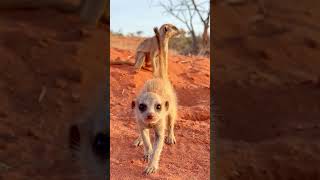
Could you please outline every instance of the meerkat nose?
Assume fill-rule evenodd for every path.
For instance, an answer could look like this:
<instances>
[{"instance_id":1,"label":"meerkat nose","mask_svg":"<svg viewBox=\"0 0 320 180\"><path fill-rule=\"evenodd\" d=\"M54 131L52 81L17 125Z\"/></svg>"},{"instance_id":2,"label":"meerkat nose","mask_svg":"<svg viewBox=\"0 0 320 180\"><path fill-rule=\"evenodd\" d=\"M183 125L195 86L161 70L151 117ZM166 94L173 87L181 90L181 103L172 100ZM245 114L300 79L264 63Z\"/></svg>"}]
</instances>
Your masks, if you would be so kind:
<instances>
[{"instance_id":1,"label":"meerkat nose","mask_svg":"<svg viewBox=\"0 0 320 180\"><path fill-rule=\"evenodd\" d=\"M147 116L148 121L149 120L150 120L154 118L154 115L150 114Z\"/></svg>"}]
</instances>

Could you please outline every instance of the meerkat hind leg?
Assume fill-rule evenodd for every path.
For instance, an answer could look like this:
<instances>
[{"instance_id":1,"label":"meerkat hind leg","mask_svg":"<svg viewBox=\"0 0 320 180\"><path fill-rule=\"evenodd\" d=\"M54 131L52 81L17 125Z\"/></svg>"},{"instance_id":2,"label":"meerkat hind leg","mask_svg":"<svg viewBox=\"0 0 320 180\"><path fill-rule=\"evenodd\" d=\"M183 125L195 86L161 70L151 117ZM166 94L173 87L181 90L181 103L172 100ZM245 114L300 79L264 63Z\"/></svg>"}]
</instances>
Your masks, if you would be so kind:
<instances>
[{"instance_id":1,"label":"meerkat hind leg","mask_svg":"<svg viewBox=\"0 0 320 180\"><path fill-rule=\"evenodd\" d=\"M140 71L144 63L145 57L145 53L141 52L138 52L136 56L136 61L134 66L135 70L135 72L136 72Z\"/></svg>"},{"instance_id":2,"label":"meerkat hind leg","mask_svg":"<svg viewBox=\"0 0 320 180\"><path fill-rule=\"evenodd\" d=\"M151 60L150 53L146 53L145 58L145 67L151 67Z\"/></svg>"}]
</instances>

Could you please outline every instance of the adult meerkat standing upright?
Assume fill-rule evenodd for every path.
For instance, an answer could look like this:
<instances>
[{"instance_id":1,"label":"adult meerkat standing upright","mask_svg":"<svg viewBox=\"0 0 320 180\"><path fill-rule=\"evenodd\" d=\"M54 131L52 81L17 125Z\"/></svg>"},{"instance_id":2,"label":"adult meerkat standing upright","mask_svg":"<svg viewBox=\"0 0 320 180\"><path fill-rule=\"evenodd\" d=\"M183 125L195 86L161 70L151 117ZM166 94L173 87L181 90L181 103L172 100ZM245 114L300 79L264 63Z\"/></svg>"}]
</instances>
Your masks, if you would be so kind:
<instances>
[{"instance_id":1,"label":"adult meerkat standing upright","mask_svg":"<svg viewBox=\"0 0 320 180\"><path fill-rule=\"evenodd\" d=\"M144 62L146 66L151 60L151 62L153 70L153 74L156 75L157 72L159 67L157 62L156 56L159 55L159 48L160 50L159 42L158 38L160 38L160 43L163 43L162 51L167 54L168 53L168 49L169 39L181 33L176 26L175 26L171 24L164 24L160 27L158 36L156 35L143 41L138 47L136 51L136 55L135 66L136 71L140 71L140 70L143 65ZM161 61L159 57L158 61ZM168 60L166 59L161 59L164 60Z\"/></svg>"},{"instance_id":2,"label":"adult meerkat standing upright","mask_svg":"<svg viewBox=\"0 0 320 180\"><path fill-rule=\"evenodd\" d=\"M166 64L160 62L165 62L166 53L162 50L164 47L164 43L159 43L160 47L160 51L159 57L160 61L159 68L160 76L147 81L141 91L137 97L135 101L132 101L132 107L135 113L136 119L140 133L140 137L137 139L142 138L144 146L144 157L148 162L148 166L146 167L144 172L147 174L154 173L159 167L159 163L160 157L165 139L165 130L168 129L168 133L166 141L169 144L175 144L176 142L174 131L174 127L176 119L177 113L177 99L175 91L167 76L167 72L165 69ZM153 129L155 133L155 140L153 148L150 141L149 133L149 129ZM159 35L157 28L155 28L156 35Z\"/></svg>"},{"instance_id":3,"label":"adult meerkat standing upright","mask_svg":"<svg viewBox=\"0 0 320 180\"><path fill-rule=\"evenodd\" d=\"M133 63L126 61L122 61L110 62L111 65L121 65L123 64L134 65L135 71L136 72L140 71L144 64L146 66L144 67L150 66L150 61L152 66L154 75L157 75L158 65L156 56L157 57L159 54L159 43L157 39L157 38L156 34L155 36L146 39L140 43L136 50L136 53L135 62ZM168 47L169 39L178 35L182 33L184 33L177 28L177 27L171 24L164 24L160 27L159 32L159 37L161 42L165 43L163 49L163 51L168 51Z\"/></svg>"}]
</instances>

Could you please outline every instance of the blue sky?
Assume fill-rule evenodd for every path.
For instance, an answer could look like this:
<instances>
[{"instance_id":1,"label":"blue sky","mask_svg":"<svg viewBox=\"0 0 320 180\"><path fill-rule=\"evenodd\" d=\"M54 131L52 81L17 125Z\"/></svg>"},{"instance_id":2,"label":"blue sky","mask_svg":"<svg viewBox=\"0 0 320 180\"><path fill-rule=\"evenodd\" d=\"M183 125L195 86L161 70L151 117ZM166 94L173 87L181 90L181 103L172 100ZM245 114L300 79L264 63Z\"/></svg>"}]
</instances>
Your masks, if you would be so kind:
<instances>
[{"instance_id":1,"label":"blue sky","mask_svg":"<svg viewBox=\"0 0 320 180\"><path fill-rule=\"evenodd\" d=\"M187 29L184 24L179 21L172 16L168 14L164 14L164 11L162 7L157 6L159 1L155 0L110 0L110 14L111 30L118 32L120 29L123 34L131 33L135 33L140 30L143 31L143 36L153 36L154 32L153 31L153 27L157 26L158 27L165 23L170 23L175 24L178 28L182 28L187 31ZM203 28L198 16L194 16L194 26L196 34L200 34Z\"/></svg>"}]
</instances>

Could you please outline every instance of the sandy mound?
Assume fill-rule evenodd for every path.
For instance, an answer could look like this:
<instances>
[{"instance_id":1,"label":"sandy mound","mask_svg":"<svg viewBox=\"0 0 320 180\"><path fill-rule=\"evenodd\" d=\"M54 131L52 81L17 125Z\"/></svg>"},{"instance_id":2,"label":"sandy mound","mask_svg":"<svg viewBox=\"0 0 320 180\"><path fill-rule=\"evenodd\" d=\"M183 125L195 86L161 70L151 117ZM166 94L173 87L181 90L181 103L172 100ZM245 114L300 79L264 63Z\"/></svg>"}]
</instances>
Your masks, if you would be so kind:
<instances>
[{"instance_id":1,"label":"sandy mound","mask_svg":"<svg viewBox=\"0 0 320 180\"><path fill-rule=\"evenodd\" d=\"M210 77L210 63L208 58L179 56L170 54L169 57L169 75L177 92L179 103L179 108L176 131L177 144L172 146L165 145L160 162L160 170L155 174L150 176L150 179L209 179L210 169L210 161L209 157L210 147L210 85L209 81ZM146 178L142 173L147 164L143 160L143 147L134 147L132 143L138 135L135 120L131 111L131 102L143 85L146 80L150 79L152 75L150 71L142 70L137 74L133 74L133 67L126 65L113 65L110 70L110 76L111 132L111 152L110 167L111 179L142 179ZM123 49L119 48L119 43L128 44L135 42L140 42L135 39L111 37L111 62L119 58L124 60L135 55L131 48ZM129 61L133 61L132 57Z\"/></svg>"}]
</instances>

